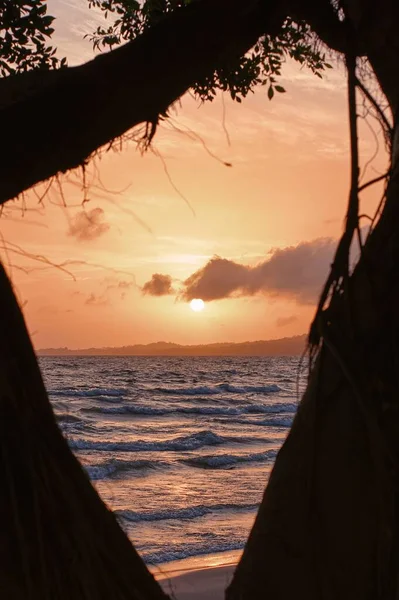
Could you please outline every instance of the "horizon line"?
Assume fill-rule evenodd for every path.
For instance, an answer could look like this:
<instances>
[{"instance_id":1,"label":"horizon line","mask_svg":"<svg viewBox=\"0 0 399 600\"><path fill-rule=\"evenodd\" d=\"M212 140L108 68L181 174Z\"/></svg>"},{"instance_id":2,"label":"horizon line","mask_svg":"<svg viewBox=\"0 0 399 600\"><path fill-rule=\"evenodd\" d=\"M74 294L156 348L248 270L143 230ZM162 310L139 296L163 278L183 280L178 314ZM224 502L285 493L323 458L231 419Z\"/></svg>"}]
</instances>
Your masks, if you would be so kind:
<instances>
[{"instance_id":1,"label":"horizon line","mask_svg":"<svg viewBox=\"0 0 399 600\"><path fill-rule=\"evenodd\" d=\"M40 348L35 352L38 354L53 351L71 352L75 353L84 352L84 353L109 350L110 351L119 351L124 349L128 349L132 350L136 348L159 348L163 346L163 350L184 349L199 349L243 346L250 345L255 345L268 344L297 342L307 336L306 332L292 336L287 336L279 338L251 340L247 340L242 342L215 342L200 344L181 344L173 342L168 342L161 340L156 342L140 343L134 343L126 345L116 346L94 346L82 348L71 348L67 346L49 347Z\"/></svg>"}]
</instances>

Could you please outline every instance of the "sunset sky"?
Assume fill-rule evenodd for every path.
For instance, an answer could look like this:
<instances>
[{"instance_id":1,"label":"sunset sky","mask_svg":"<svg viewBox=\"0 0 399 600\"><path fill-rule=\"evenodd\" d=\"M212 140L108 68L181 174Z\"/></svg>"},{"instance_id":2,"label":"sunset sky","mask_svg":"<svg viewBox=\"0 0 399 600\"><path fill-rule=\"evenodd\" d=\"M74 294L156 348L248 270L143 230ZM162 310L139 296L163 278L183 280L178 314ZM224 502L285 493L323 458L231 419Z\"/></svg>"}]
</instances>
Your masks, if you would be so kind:
<instances>
[{"instance_id":1,"label":"sunset sky","mask_svg":"<svg viewBox=\"0 0 399 600\"><path fill-rule=\"evenodd\" d=\"M163 340L186 344L278 338L304 333L314 312L314 303L332 257L336 240L341 231L348 193L349 167L345 78L342 65L328 72L322 81L294 64L287 64L281 82L288 91L269 102L264 87L240 105L219 96L212 104L201 106L188 95L171 112L171 119L162 125L154 141L154 151L142 156L133 142L96 158L87 170L87 202L83 207L82 173L78 171L60 179L61 188L55 183L41 204L31 191L22 202L9 203L2 218L1 231L3 239L2 260L7 264L26 317L36 348L61 347L117 346ZM101 16L88 9L88 0L49 0L49 13L56 15L54 43L72 66L93 57L90 41L82 37L94 30ZM372 157L377 143L368 126L361 121L363 163ZM383 157L379 155L368 168L365 180L383 171ZM378 197L378 189L363 198L362 212L372 211ZM205 300L204 311L194 312L188 304L191 297ZM32 258L43 257L54 265L65 264L65 271ZM41 195L46 185L36 190Z\"/></svg>"}]
</instances>

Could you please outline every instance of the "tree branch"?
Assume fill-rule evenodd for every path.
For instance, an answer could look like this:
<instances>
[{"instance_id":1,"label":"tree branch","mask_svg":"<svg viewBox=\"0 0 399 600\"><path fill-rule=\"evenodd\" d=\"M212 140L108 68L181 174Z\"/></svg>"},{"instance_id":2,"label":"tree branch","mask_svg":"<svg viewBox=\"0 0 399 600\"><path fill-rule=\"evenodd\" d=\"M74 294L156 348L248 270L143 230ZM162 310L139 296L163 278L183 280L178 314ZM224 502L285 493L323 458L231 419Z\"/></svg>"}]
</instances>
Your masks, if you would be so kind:
<instances>
[{"instance_id":1,"label":"tree branch","mask_svg":"<svg viewBox=\"0 0 399 600\"><path fill-rule=\"evenodd\" d=\"M36 183L85 163L93 152L138 124L146 121L156 123L159 115L188 90L195 81L210 73L224 60L241 56L266 32L272 34L278 30L284 15L278 15L276 0L199 0L176 12L136 40L80 66L54 72L22 75L8 78L0 83L0 124L1 138L0 163L0 204L16 196Z\"/></svg>"},{"instance_id":2,"label":"tree branch","mask_svg":"<svg viewBox=\"0 0 399 600\"><path fill-rule=\"evenodd\" d=\"M330 48L340 53L346 53L347 49L347 38L344 24L339 20L336 12L329 0L289 0L289 4L290 16L297 20L303 20L307 22L318 37Z\"/></svg>"}]
</instances>

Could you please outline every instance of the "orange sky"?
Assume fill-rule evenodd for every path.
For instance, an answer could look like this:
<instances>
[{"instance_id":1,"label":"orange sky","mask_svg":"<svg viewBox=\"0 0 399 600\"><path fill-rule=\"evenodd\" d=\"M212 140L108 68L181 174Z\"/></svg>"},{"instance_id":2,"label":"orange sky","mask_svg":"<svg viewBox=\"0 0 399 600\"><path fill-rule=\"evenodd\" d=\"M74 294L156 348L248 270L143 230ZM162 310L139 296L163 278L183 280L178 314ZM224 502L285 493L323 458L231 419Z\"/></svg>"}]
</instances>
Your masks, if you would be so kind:
<instances>
[{"instance_id":1,"label":"orange sky","mask_svg":"<svg viewBox=\"0 0 399 600\"><path fill-rule=\"evenodd\" d=\"M189 344L276 338L303 333L308 327L318 286L329 262L334 242L319 238L336 238L341 231L348 191L348 144L345 83L342 67L329 72L323 81L289 63L281 82L288 91L269 102L264 87L239 106L224 98L226 126L231 142L230 147L223 126L223 103L220 96L210 105L201 106L187 95L172 113L172 120L163 124L154 141L155 154L150 152L142 157L133 143L118 152L110 152L95 160L87 172L89 202L83 207L82 177L79 172L62 179L63 195L55 185L40 205L31 191L24 200L28 209L22 216L20 203L9 204L0 227L8 251L1 254L12 276L37 348L68 346L72 348L154 342L160 340ZM94 29L99 17L87 8L87 0L49 0L49 12L56 15L56 41L61 55L66 53L72 65L92 57L90 42L81 38ZM178 296L190 294L190 287L183 282L206 265L215 255L227 260L194 276L199 287L209 297L230 292L234 297L210 300L203 312L196 313ZM169 275L174 294L156 297L142 294L142 287L155 273ZM364 162L374 154L375 142L370 130L361 122L362 138L361 152ZM42 256L56 264L68 262L67 273L16 253L14 244L28 254ZM382 170L383 158L379 156L368 170L369 178ZM363 211L372 210L377 198L376 192L364 198ZM164 169L164 162L172 180L190 207L173 187ZM218 159L233 163L231 169L223 165ZM187 130L188 134L175 131L174 127Z\"/></svg>"}]
</instances>

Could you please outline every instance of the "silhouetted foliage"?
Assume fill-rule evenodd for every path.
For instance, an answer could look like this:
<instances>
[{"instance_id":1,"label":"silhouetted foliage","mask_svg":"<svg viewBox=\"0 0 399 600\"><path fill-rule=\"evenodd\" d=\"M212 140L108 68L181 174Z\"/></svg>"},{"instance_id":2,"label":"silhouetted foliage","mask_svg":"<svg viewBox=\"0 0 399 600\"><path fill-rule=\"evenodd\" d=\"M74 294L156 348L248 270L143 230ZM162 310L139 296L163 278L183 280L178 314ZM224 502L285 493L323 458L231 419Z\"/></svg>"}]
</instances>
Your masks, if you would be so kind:
<instances>
[{"instance_id":1,"label":"silhouetted foliage","mask_svg":"<svg viewBox=\"0 0 399 600\"><path fill-rule=\"evenodd\" d=\"M248 54L227 61L213 72L193 85L193 91L202 100L213 100L219 90L230 93L232 99L239 102L259 85L267 86L269 100L273 97L275 92L285 92L284 88L277 83L284 62L288 56L307 67L319 77L324 69L330 67L326 60L325 55L316 44L309 25L304 21L296 22L288 16L276 36L263 35ZM190 4L192 0L147 0L140 2L133 0L89 0L89 6L100 8L108 19L109 14L114 18L108 27L99 26L91 37L95 49L111 48L123 42L133 40L162 20L165 16Z\"/></svg>"},{"instance_id":2,"label":"silhouetted foliage","mask_svg":"<svg viewBox=\"0 0 399 600\"><path fill-rule=\"evenodd\" d=\"M52 25L55 18L47 14L47 3L42 0L0 0L0 77L35 69L42 69L55 68L67 64L65 59L59 60L56 56L56 49L47 43L54 31Z\"/></svg>"}]
</instances>

